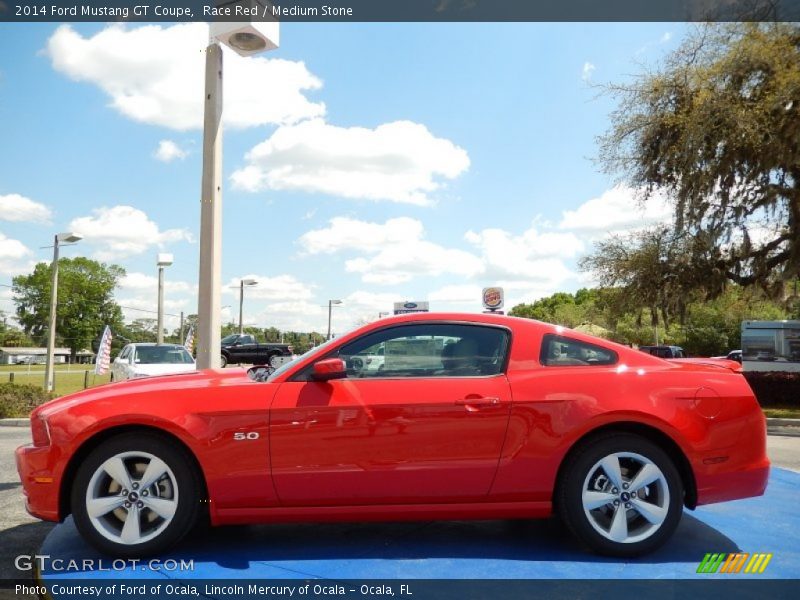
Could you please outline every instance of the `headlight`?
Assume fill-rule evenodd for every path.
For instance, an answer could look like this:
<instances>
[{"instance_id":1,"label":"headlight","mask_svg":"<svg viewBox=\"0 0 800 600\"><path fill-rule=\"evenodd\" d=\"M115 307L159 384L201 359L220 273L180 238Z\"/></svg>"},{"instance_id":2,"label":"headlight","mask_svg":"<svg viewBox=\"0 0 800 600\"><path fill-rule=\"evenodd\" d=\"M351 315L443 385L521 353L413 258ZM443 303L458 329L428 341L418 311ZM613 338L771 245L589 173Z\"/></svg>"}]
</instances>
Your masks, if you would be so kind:
<instances>
[{"instance_id":1,"label":"headlight","mask_svg":"<svg viewBox=\"0 0 800 600\"><path fill-rule=\"evenodd\" d=\"M45 418L38 415L31 415L31 433L34 446L41 447L49 446L51 442L49 426Z\"/></svg>"}]
</instances>

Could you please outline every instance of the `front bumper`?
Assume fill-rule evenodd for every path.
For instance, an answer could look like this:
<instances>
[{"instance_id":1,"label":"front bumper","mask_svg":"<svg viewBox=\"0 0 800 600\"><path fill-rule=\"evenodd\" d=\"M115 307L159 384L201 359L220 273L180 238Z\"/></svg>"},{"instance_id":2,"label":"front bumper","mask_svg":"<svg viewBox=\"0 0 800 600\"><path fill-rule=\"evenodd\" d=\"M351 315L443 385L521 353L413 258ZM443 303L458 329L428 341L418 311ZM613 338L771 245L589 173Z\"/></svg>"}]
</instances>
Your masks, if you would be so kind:
<instances>
[{"instance_id":1,"label":"front bumper","mask_svg":"<svg viewBox=\"0 0 800 600\"><path fill-rule=\"evenodd\" d=\"M15 452L16 466L22 483L26 509L31 515L40 519L50 521L59 521L59 487L53 472L53 448L49 446L45 447L38 447L31 445L25 445L18 448Z\"/></svg>"}]
</instances>

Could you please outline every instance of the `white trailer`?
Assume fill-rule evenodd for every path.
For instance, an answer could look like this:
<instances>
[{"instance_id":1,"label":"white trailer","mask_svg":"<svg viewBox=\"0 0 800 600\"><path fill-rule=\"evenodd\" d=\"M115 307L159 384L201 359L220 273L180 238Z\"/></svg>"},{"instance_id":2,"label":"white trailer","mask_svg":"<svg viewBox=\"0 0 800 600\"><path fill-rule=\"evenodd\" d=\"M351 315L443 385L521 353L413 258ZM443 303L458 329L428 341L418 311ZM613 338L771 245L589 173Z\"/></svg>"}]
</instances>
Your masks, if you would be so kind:
<instances>
[{"instance_id":1,"label":"white trailer","mask_svg":"<svg viewBox=\"0 0 800 600\"><path fill-rule=\"evenodd\" d=\"M800 372L800 320L784 320L782 321L743 321L741 326L742 350L742 363L744 371L789 371Z\"/></svg>"}]
</instances>

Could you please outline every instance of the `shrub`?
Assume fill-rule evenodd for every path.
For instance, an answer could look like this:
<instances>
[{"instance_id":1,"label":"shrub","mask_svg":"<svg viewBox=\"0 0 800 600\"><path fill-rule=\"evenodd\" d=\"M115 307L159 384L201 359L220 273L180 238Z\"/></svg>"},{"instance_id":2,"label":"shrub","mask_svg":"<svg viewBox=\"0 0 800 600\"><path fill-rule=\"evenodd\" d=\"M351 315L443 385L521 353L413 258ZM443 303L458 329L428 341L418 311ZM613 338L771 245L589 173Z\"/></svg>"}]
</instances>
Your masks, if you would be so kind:
<instances>
[{"instance_id":1,"label":"shrub","mask_svg":"<svg viewBox=\"0 0 800 600\"><path fill-rule=\"evenodd\" d=\"M779 406L800 408L800 373L794 372L764 371L744 372L744 374L762 407Z\"/></svg>"},{"instance_id":2,"label":"shrub","mask_svg":"<svg viewBox=\"0 0 800 600\"><path fill-rule=\"evenodd\" d=\"M27 384L0 383L0 418L19 417L27 417L33 408L54 397L52 394L48 394L40 387Z\"/></svg>"}]
</instances>

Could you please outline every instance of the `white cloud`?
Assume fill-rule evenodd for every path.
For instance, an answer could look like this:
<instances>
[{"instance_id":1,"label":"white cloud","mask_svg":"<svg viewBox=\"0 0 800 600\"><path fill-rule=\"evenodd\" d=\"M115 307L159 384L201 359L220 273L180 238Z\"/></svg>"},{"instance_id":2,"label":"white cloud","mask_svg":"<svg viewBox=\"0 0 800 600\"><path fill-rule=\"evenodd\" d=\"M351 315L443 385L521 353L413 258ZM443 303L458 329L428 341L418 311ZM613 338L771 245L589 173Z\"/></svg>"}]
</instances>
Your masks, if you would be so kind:
<instances>
[{"instance_id":1,"label":"white cloud","mask_svg":"<svg viewBox=\"0 0 800 600\"><path fill-rule=\"evenodd\" d=\"M115 297L116 302L121 306L125 322L131 322L137 319L157 319L157 300L155 289L151 295L142 295L131 297ZM164 303L164 320L165 328L169 330L177 329L180 325L180 314L181 310L186 315L196 313L196 300L188 298L177 298L165 296Z\"/></svg>"},{"instance_id":2,"label":"white cloud","mask_svg":"<svg viewBox=\"0 0 800 600\"><path fill-rule=\"evenodd\" d=\"M463 250L446 248L434 243L418 239L412 244L401 244L388 246L370 258L361 257L345 261L345 269L349 272L360 273L365 283L385 284L389 285L407 282L419 275L436 276L446 274L452 274L464 277L472 277L478 275L483 268L479 258Z\"/></svg>"},{"instance_id":3,"label":"white cloud","mask_svg":"<svg viewBox=\"0 0 800 600\"><path fill-rule=\"evenodd\" d=\"M198 129L202 127L204 89L205 51L209 39L208 26L203 23L186 23L169 26L151 25L136 27L114 24L89 37L84 37L68 25L61 25L48 40L46 51L54 69L75 80L95 84L110 97L113 108L130 119L178 130ZM324 104L310 101L303 92L321 88L322 82L310 73L303 62L258 57L242 58L224 48L225 88L224 122L235 129L268 124L285 124L324 115Z\"/></svg>"},{"instance_id":4,"label":"white cloud","mask_svg":"<svg viewBox=\"0 0 800 600\"><path fill-rule=\"evenodd\" d=\"M8 277L27 273L32 270L34 263L31 259L32 251L18 240L9 238L0 232L0 275Z\"/></svg>"},{"instance_id":5,"label":"white cloud","mask_svg":"<svg viewBox=\"0 0 800 600\"><path fill-rule=\"evenodd\" d=\"M251 286L246 286L245 299L277 300L282 301L291 301L308 300L313 296L313 286L300 281L296 277L286 274L274 276L269 276L254 274L248 274L231 279L223 288L224 293L238 296L241 280L248 279L253 279L257 281L257 285Z\"/></svg>"},{"instance_id":6,"label":"white cloud","mask_svg":"<svg viewBox=\"0 0 800 600\"><path fill-rule=\"evenodd\" d=\"M672 38L672 33L670 32L665 32L661 37L659 41L663 44L671 40Z\"/></svg>"},{"instance_id":7,"label":"white cloud","mask_svg":"<svg viewBox=\"0 0 800 600\"><path fill-rule=\"evenodd\" d=\"M122 290L128 290L138 292L151 292L154 296L157 292L158 286L158 277L138 272L129 272L120 280L119 285ZM178 293L196 293L197 286L184 281L180 281L172 280L168 274L170 269L165 269L165 292Z\"/></svg>"},{"instance_id":8,"label":"white cloud","mask_svg":"<svg viewBox=\"0 0 800 600\"><path fill-rule=\"evenodd\" d=\"M482 287L478 285L468 284L456 284L454 285L446 285L428 294L428 300L433 304L437 303L442 304L457 304L480 303L481 297Z\"/></svg>"},{"instance_id":9,"label":"white cloud","mask_svg":"<svg viewBox=\"0 0 800 600\"><path fill-rule=\"evenodd\" d=\"M164 231L142 211L131 206L119 205L112 207L101 207L92 211L92 215L73 219L69 226L70 229L84 236L85 243L98 247L95 256L101 260L108 260L142 253L154 246L160 247L165 244L184 240L191 241L191 234L186 229L170 229Z\"/></svg>"},{"instance_id":10,"label":"white cloud","mask_svg":"<svg viewBox=\"0 0 800 600\"><path fill-rule=\"evenodd\" d=\"M406 242L421 239L424 229L422 223L418 220L406 217L390 219L383 224L367 222L347 217L335 217L329 221L330 227L310 231L301 236L298 242L308 254L329 253L350 249L356 249L367 252L378 252L388 244L402 244Z\"/></svg>"},{"instance_id":11,"label":"white cloud","mask_svg":"<svg viewBox=\"0 0 800 600\"><path fill-rule=\"evenodd\" d=\"M50 222L52 215L51 210L44 205L19 194L13 193L12 194L0 195L0 220L19 222L37 222L46 224Z\"/></svg>"},{"instance_id":12,"label":"white cloud","mask_svg":"<svg viewBox=\"0 0 800 600\"><path fill-rule=\"evenodd\" d=\"M183 159L189 154L174 141L165 139L160 141L158 146L153 155L154 158L162 162L168 163L178 159Z\"/></svg>"},{"instance_id":13,"label":"white cloud","mask_svg":"<svg viewBox=\"0 0 800 600\"><path fill-rule=\"evenodd\" d=\"M280 127L265 141L254 147L246 156L247 165L234 172L231 178L235 187L252 192L263 190L296 190L321 193L348 198L425 205L432 204L431 194L442 187L442 179L453 179L465 171L470 163L467 152L446 139L434 137L425 126L408 121L400 121L384 124L372 129L360 127L339 127L327 124L320 118L293 125Z\"/></svg>"},{"instance_id":14,"label":"white cloud","mask_svg":"<svg viewBox=\"0 0 800 600\"><path fill-rule=\"evenodd\" d=\"M593 73L596 69L596 66L592 63L587 61L583 64L581 78L585 83L591 80Z\"/></svg>"},{"instance_id":15,"label":"white cloud","mask_svg":"<svg viewBox=\"0 0 800 600\"><path fill-rule=\"evenodd\" d=\"M536 280L549 279L556 275L565 277L569 270L564 266L563 259L573 258L584 249L584 244L575 234L558 232L539 232L534 224L520 235L516 236L504 230L491 228L478 232L468 231L464 236L467 241L480 248L485 265L485 273L489 278L512 277L521 277L527 280Z\"/></svg>"},{"instance_id":16,"label":"white cloud","mask_svg":"<svg viewBox=\"0 0 800 600\"><path fill-rule=\"evenodd\" d=\"M453 274L468 277L478 274L483 267L478 257L463 250L447 248L423 239L424 227L420 221L406 217L387 220L384 224L367 222L345 217L338 217L330 220L329 227L307 232L298 240L308 254L331 253L349 250L369 255L350 259L345 262L346 272L361 273L363 282L379 284L394 284L406 282L418 275L430 275Z\"/></svg>"},{"instance_id":17,"label":"white cloud","mask_svg":"<svg viewBox=\"0 0 800 600\"><path fill-rule=\"evenodd\" d=\"M592 234L601 234L605 232L616 232L639 228L657 223L668 222L672 219L672 207L664 195L657 195L650 199L642 206L638 203L636 190L624 185L619 185L604 192L598 197L589 200L580 205L577 209L564 211L562 220L558 226L559 229Z\"/></svg>"}]
</instances>

